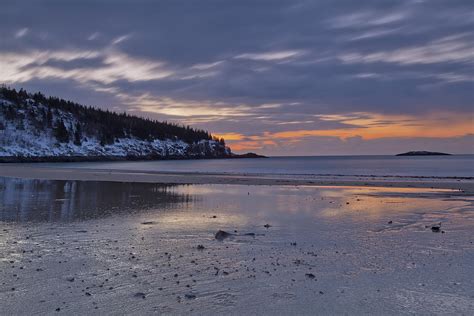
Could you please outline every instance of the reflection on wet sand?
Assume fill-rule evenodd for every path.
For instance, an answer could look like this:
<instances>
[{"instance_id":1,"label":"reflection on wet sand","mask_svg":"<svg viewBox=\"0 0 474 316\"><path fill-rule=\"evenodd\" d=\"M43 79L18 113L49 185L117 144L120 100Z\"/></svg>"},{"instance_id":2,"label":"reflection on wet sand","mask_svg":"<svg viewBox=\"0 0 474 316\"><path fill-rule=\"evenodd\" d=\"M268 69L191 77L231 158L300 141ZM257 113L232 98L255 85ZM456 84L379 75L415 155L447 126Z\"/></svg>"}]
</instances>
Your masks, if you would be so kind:
<instances>
[{"instance_id":1,"label":"reflection on wet sand","mask_svg":"<svg viewBox=\"0 0 474 316\"><path fill-rule=\"evenodd\" d=\"M7 178L0 178L0 221L24 222L31 221L37 222L44 221L68 221L100 218L116 214L136 213L153 207L160 208L164 210L177 207L182 203L189 203L193 197L189 194L177 193L173 189L177 185L129 183L112 182L31 180Z\"/></svg>"},{"instance_id":2,"label":"reflection on wet sand","mask_svg":"<svg viewBox=\"0 0 474 316\"><path fill-rule=\"evenodd\" d=\"M272 315L277 314L355 314L396 315L406 312L412 314L470 314L474 307L474 285L466 278L472 273L474 212L472 197L457 191L387 188L222 185L164 185L128 183L0 179L0 315L35 314L48 315L57 311L71 314L232 314L239 310L244 314ZM232 237L217 241L214 236L219 229L231 233ZM438 224L445 233L431 231L432 224Z\"/></svg>"}]
</instances>

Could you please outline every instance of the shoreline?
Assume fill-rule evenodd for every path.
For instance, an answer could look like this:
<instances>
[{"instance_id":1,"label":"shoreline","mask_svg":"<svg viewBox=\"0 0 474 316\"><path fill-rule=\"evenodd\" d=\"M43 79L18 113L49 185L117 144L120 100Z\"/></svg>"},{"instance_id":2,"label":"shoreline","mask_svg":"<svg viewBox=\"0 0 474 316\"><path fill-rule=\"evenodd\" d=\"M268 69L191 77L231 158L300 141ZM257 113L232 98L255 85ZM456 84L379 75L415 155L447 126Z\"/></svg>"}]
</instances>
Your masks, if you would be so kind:
<instances>
[{"instance_id":1,"label":"shoreline","mask_svg":"<svg viewBox=\"0 0 474 316\"><path fill-rule=\"evenodd\" d=\"M474 179L470 177L445 177L373 176L318 175L259 174L245 174L217 173L142 171L106 169L85 169L61 167L43 167L7 164L0 164L0 177L33 179L56 180L97 181L143 183L188 184L222 184L245 185L283 185L306 186L350 186L383 187L425 188L458 190L467 193L474 193Z\"/></svg>"},{"instance_id":2,"label":"shoreline","mask_svg":"<svg viewBox=\"0 0 474 316\"><path fill-rule=\"evenodd\" d=\"M214 160L227 159L252 159L269 158L265 156L252 153L238 154L232 153L231 155L215 156L190 156L170 155L166 156L152 155L135 156L131 155L125 156L115 156L111 155L95 156L44 156L33 157L13 156L0 156L0 163L7 164L41 163L54 163L77 162L116 162L139 161L158 161L181 160Z\"/></svg>"}]
</instances>

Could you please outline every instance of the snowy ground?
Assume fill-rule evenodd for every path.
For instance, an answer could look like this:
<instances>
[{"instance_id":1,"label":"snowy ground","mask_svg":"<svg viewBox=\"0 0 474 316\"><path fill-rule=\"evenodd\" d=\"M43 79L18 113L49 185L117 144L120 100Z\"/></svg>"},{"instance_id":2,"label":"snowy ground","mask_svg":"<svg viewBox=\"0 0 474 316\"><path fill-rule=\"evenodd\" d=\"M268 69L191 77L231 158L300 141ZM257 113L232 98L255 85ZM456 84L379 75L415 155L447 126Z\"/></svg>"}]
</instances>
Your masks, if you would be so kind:
<instances>
[{"instance_id":1,"label":"snowy ground","mask_svg":"<svg viewBox=\"0 0 474 316\"><path fill-rule=\"evenodd\" d=\"M474 266L474 216L473 197L447 190L345 187L210 185L173 185L71 181L19 180L2 178L0 185L0 314L153 314L371 314L472 315L474 311L474 283L471 276ZM219 241L213 238L219 229L238 235ZM430 228L439 222L444 233L433 233Z\"/></svg>"}]
</instances>

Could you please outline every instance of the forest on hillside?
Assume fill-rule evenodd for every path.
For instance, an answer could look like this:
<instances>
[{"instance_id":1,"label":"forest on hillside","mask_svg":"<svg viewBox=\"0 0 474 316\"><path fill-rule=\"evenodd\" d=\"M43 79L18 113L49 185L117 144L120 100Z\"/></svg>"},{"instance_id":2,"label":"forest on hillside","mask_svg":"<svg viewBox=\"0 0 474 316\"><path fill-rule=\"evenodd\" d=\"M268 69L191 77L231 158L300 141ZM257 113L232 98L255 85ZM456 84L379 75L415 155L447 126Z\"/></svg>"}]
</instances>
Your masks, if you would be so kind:
<instances>
[{"instance_id":1,"label":"forest on hillside","mask_svg":"<svg viewBox=\"0 0 474 316\"><path fill-rule=\"evenodd\" d=\"M29 93L23 89L18 90L4 86L0 86L0 98L10 102L2 106L0 110L6 120L18 122L18 129L22 129L23 120L27 118L38 131L52 129L58 142L62 143L73 142L78 146L85 136L98 138L102 145L113 144L116 139L131 137L146 141L161 140L180 140L190 144L205 140L214 140L225 146L225 139L218 139L212 136L209 132L191 127L134 116L126 113L118 113L80 104L52 96L47 97L40 92ZM67 126L69 122L65 122L60 113L69 113L74 119L74 126ZM0 131L4 124L0 121Z\"/></svg>"}]
</instances>

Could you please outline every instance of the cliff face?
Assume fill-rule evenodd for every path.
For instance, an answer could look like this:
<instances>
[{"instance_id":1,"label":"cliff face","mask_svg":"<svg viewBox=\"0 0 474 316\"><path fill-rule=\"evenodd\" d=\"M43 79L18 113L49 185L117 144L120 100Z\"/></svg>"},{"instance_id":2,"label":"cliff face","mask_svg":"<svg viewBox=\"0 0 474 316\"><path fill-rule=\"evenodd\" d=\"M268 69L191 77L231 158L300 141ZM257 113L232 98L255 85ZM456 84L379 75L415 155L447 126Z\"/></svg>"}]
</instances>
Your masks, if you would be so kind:
<instances>
[{"instance_id":1,"label":"cliff face","mask_svg":"<svg viewBox=\"0 0 474 316\"><path fill-rule=\"evenodd\" d=\"M178 136L169 135L160 138L149 136L144 139L136 136L129 130L121 131L117 134L108 135L104 142L104 135L99 131L107 129L107 122L97 123L91 128L79 110L67 111L57 107L53 108L48 105L31 98L13 102L0 94L0 161L37 161L135 159L179 159L202 158L223 158L232 156L230 148L225 146L223 141L213 140L210 135L202 131L195 132L188 128L158 123L165 127L182 132L181 128L189 135L188 139L183 139ZM198 140L201 134L210 136Z\"/></svg>"}]
</instances>

